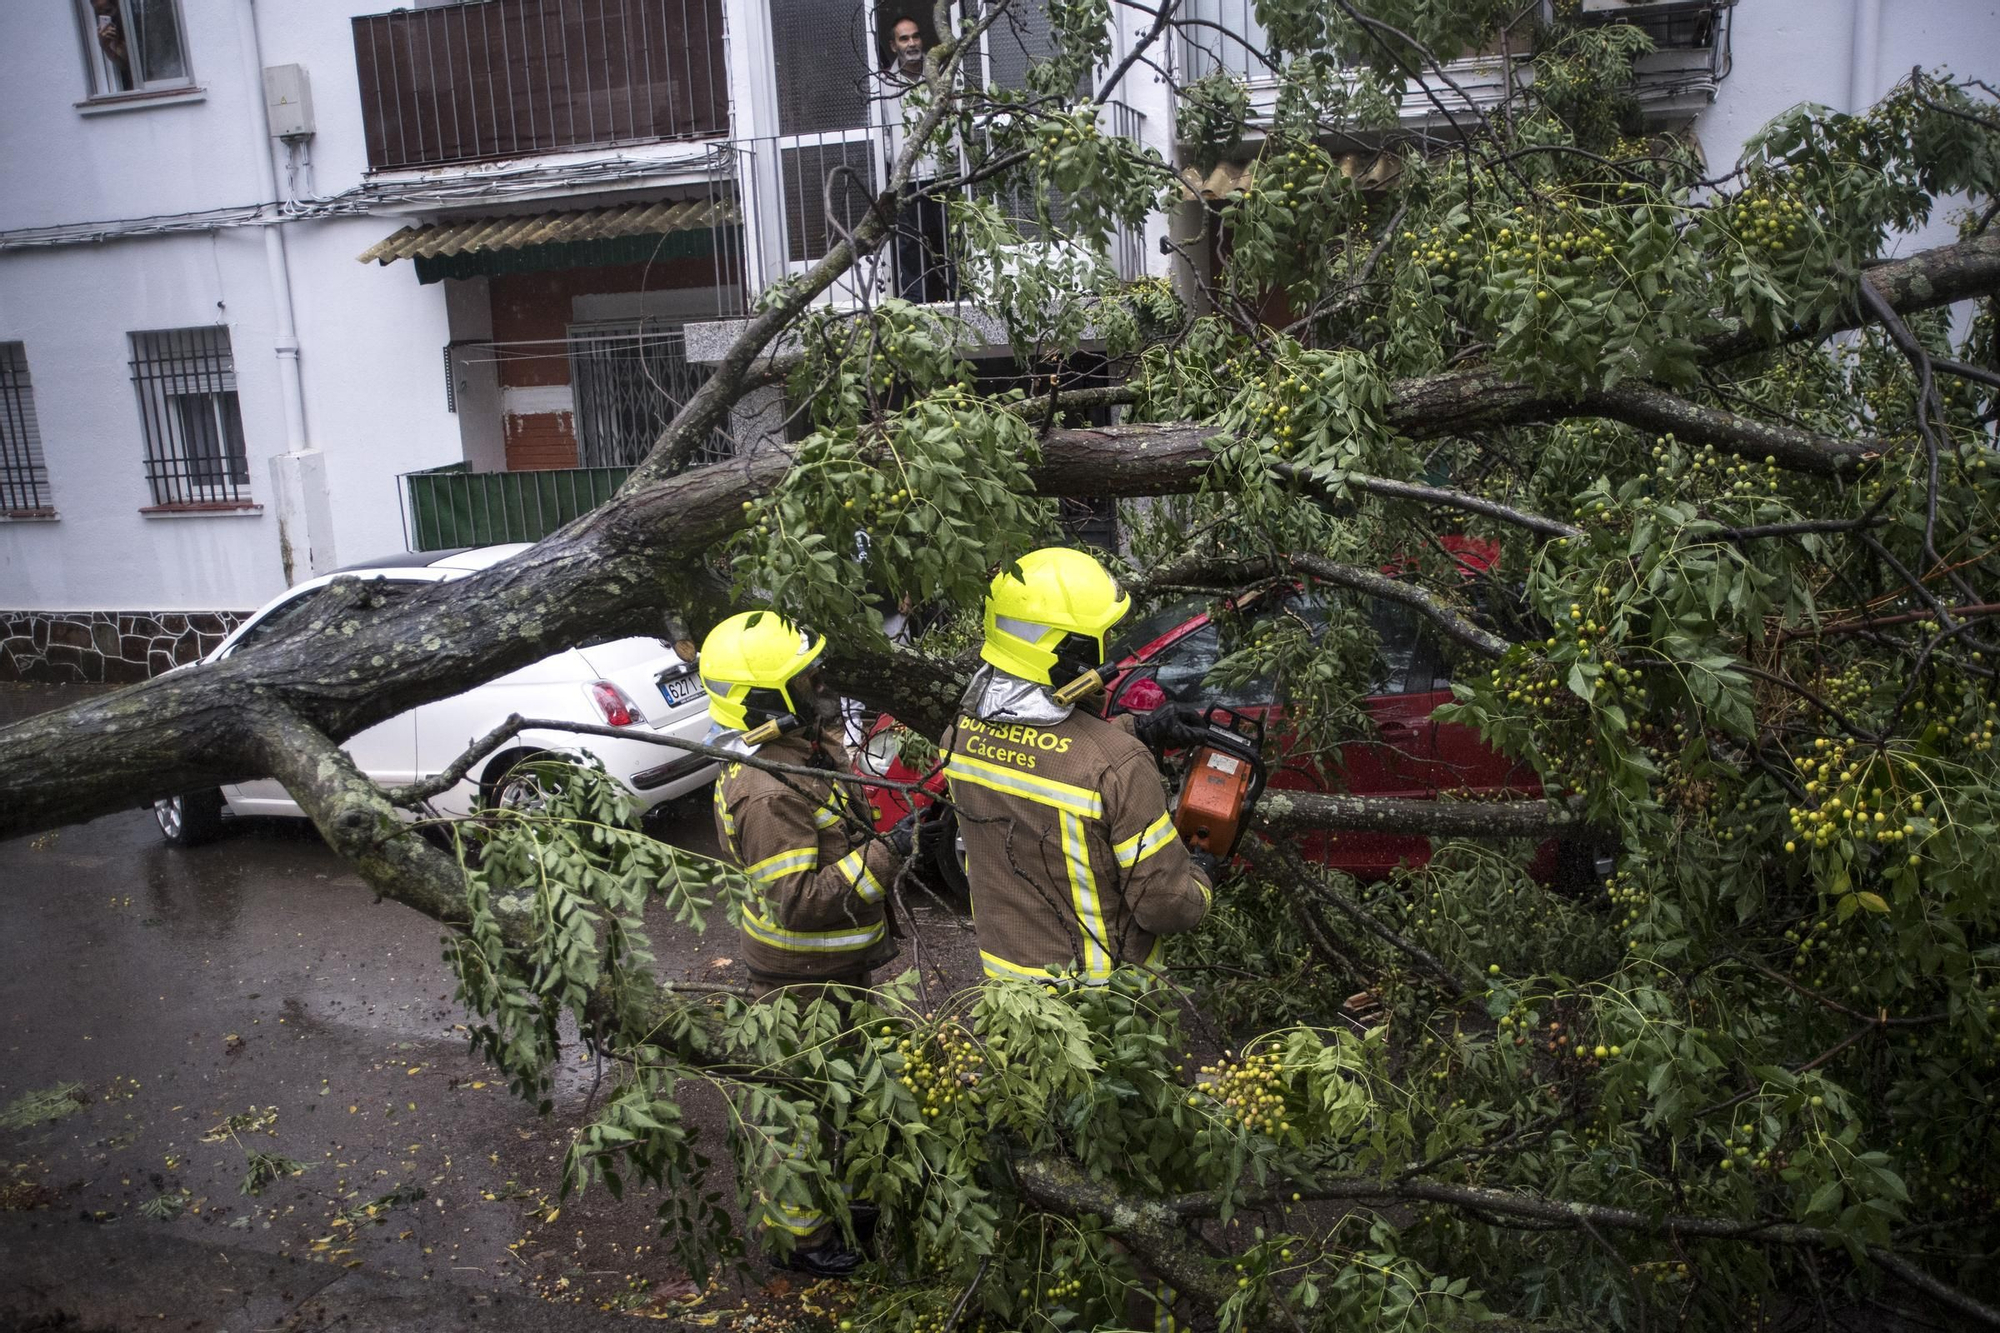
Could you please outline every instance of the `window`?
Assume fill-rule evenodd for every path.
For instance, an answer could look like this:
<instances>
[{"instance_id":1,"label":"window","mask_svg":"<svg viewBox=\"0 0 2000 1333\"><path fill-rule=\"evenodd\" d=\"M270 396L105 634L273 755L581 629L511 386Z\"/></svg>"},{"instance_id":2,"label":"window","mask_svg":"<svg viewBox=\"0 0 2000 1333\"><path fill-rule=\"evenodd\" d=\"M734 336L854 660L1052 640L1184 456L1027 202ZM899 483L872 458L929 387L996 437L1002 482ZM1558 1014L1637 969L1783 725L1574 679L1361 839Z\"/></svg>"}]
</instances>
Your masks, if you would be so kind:
<instances>
[{"instance_id":1,"label":"window","mask_svg":"<svg viewBox=\"0 0 2000 1333\"><path fill-rule=\"evenodd\" d=\"M53 510L24 346L21 342L0 343L0 517L41 517L53 514Z\"/></svg>"},{"instance_id":2,"label":"window","mask_svg":"<svg viewBox=\"0 0 2000 1333\"><path fill-rule=\"evenodd\" d=\"M146 447L146 472L155 508L200 505L244 506L250 502L248 463L228 329L224 325L132 333L133 371Z\"/></svg>"},{"instance_id":3,"label":"window","mask_svg":"<svg viewBox=\"0 0 2000 1333\"><path fill-rule=\"evenodd\" d=\"M176 0L74 0L83 26L85 54L92 98L186 87L191 81Z\"/></svg>"},{"instance_id":4,"label":"window","mask_svg":"<svg viewBox=\"0 0 2000 1333\"><path fill-rule=\"evenodd\" d=\"M645 319L571 325L569 344L580 462L583 467L629 467L643 459L680 408L710 376L710 370L687 363L682 328ZM728 437L718 429L691 462L697 466L728 458L733 453Z\"/></svg>"}]
</instances>

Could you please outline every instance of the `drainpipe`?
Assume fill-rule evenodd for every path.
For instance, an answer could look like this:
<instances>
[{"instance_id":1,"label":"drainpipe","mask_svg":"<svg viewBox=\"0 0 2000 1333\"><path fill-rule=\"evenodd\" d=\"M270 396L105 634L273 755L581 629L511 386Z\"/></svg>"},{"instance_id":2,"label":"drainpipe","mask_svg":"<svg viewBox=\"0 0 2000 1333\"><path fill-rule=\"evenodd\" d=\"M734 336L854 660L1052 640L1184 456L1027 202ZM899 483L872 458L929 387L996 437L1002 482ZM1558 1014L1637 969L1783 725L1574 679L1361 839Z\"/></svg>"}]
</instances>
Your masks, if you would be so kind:
<instances>
[{"instance_id":1,"label":"drainpipe","mask_svg":"<svg viewBox=\"0 0 2000 1333\"><path fill-rule=\"evenodd\" d=\"M286 451L272 460L280 530L281 559L287 584L336 567L323 456L310 445L306 425L298 342L283 225L274 219L262 227L266 261L275 319L275 347L286 432ZM263 79L263 65L255 0L241 0L238 9L239 39L243 65L243 88L253 107L252 119L257 135L255 151L261 199L277 201L278 189Z\"/></svg>"},{"instance_id":2,"label":"drainpipe","mask_svg":"<svg viewBox=\"0 0 2000 1333\"><path fill-rule=\"evenodd\" d=\"M1877 96L1876 72L1878 67L1882 20L1882 0L1855 0L1853 23L1848 98L1850 112L1856 115L1864 113L1872 106Z\"/></svg>"}]
</instances>

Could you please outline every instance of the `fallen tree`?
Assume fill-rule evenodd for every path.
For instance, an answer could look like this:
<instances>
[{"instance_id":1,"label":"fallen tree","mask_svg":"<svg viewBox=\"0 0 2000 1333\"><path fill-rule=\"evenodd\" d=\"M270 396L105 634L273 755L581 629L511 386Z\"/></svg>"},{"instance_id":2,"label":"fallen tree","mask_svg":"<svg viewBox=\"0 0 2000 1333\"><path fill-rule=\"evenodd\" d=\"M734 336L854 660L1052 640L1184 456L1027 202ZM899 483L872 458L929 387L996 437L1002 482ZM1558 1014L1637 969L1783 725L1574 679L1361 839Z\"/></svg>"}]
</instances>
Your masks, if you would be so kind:
<instances>
[{"instance_id":1,"label":"fallen tree","mask_svg":"<svg viewBox=\"0 0 2000 1333\"><path fill-rule=\"evenodd\" d=\"M1782 1319L1802 1278L1852 1305L1911 1297L1993 1323L1992 1078L2000 876L1983 852L1993 810L2000 493L1987 474L2000 373L1990 308L1954 329L1945 306L2000 295L2000 234L1991 229L2000 121L1982 90L1916 75L1867 116L1791 112L1729 176L1709 180L1680 144L1617 134L1636 39L1622 27L1556 27L1537 48L1544 78L1434 158L1406 150L1387 195L1370 194L1333 158L1367 110L1318 57L1343 50L1383 97L1494 31L1507 6L1344 1L1266 15L1289 109L1256 135L1256 175L1207 217L1229 236L1229 265L1208 284L1090 284L1024 246L1023 229L1102 240L1109 223L1182 202L1172 172L1100 132L1098 109L1154 41L1209 29L1166 3L1089 97L1074 91L1106 54L1101 12L1058 6L1036 93L964 87L964 39L929 53L930 97L877 204L813 271L775 291L618 497L508 563L377 606L366 591L269 645L0 730L0 832L24 833L240 778L274 774L370 885L442 924L481 1048L539 1099L565 1018L623 1063L620 1086L571 1152L571 1183L635 1175L661 1186L670 1234L691 1267L732 1256L674 1095L690 1079L731 1088L744 1210L869 1199L896 1223L886 1260L921 1281L880 1319L1116 1322L1147 1301L1253 1326L1454 1327L1490 1314L1645 1328L1653 1318L1722 1325L1753 1301ZM1454 666L1455 702L1439 713L1535 772L1546 800L1399 800L1330 791L1275 795L1204 929L1176 944L1168 977L1093 988L992 987L931 1010L892 985L847 1022L823 1005L754 1012L729 996L674 991L647 968L643 909L728 913L743 883L627 830L617 795L581 774L538 816L492 815L459 832L458 856L401 822L425 792L382 793L344 759L343 737L547 654L755 598L842 633L833 663L850 691L930 730L950 716L966 667L962 636L895 650L871 630L900 599L973 606L993 566L1055 535L1054 498L1144 498L1124 515L1135 581L1229 590L1281 581L1322 599L1320 626L1221 613L1214 682L1277 681L1297 744L1319 756L1364 743L1378 648L1369 601L1414 611ZM1097 330L1118 385L988 393L947 316L894 301L834 313L814 299L880 250L899 203L915 189L962 190L955 223L996 279L984 292L1038 377ZM787 375L798 429L705 469L682 466L744 393ZM1429 860L1360 884L1297 855L1329 831L1433 838ZM1533 843L1583 832L1619 847L1618 874L1583 901L1524 873ZM1241 145L1248 99L1225 78L1181 90L1187 145ZM1956 191L1975 203L1958 242L1887 260L1888 240ZM977 121L964 180L913 187L911 161ZM1447 538L1491 542L1493 567L1467 571ZM1344 1001L1361 990L1381 1006L1361 1027ZM1252 1210L1261 1234L1208 1225Z\"/></svg>"}]
</instances>

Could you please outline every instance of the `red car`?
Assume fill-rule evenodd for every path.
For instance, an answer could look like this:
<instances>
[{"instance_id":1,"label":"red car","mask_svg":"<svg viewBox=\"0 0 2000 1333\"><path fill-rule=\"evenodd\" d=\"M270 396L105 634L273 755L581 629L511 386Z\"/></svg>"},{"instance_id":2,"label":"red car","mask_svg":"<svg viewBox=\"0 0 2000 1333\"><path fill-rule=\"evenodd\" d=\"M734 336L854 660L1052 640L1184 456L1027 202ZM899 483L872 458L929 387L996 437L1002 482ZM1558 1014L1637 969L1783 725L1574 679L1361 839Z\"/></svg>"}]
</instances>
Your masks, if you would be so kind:
<instances>
[{"instance_id":1,"label":"red car","mask_svg":"<svg viewBox=\"0 0 2000 1333\"><path fill-rule=\"evenodd\" d=\"M1213 598L1193 597L1167 604L1124 630L1116 675L1105 693L1107 714L1149 711L1165 702L1224 706L1265 722L1268 789L1432 799L1444 790L1460 797L1504 794L1540 798L1544 787L1534 771L1495 752L1468 726L1433 721L1433 711L1452 700L1449 673L1453 656L1423 616L1404 605L1332 589L1278 585L1227 603L1253 633L1259 619L1293 615L1317 638L1328 623L1331 598L1361 598L1380 643L1374 692L1362 702L1377 734L1342 742L1334 755L1308 753L1300 737L1284 724L1286 710L1278 682L1262 678L1231 687L1204 686L1204 679L1225 653L1223 631L1209 613ZM1310 835L1300 846L1305 855L1360 878L1379 878L1399 866L1422 867L1432 855L1429 840L1420 836L1351 832ZM886 714L871 731L854 764L858 771L899 781L917 781L934 766L926 761L914 768L901 757L911 738ZM1604 872L1587 848L1562 849L1552 841L1539 848L1530 869L1542 880ZM911 808L898 791L870 790L878 827L888 828ZM1454 555L1469 575L1484 572L1498 555L1488 544L1466 542ZM932 775L929 786L942 791L942 775Z\"/></svg>"}]
</instances>

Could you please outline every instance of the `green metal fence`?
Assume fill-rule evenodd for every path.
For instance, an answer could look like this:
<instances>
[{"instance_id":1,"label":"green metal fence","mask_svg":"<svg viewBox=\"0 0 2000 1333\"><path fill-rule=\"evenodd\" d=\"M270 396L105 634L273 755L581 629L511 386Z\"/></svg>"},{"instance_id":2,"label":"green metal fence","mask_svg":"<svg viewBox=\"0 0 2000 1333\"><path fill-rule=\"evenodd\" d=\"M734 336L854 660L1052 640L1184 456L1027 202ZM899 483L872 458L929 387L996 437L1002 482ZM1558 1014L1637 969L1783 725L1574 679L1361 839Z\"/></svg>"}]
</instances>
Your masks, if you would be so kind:
<instances>
[{"instance_id":1,"label":"green metal fence","mask_svg":"<svg viewBox=\"0 0 2000 1333\"><path fill-rule=\"evenodd\" d=\"M427 551L539 539L608 500L630 473L626 466L510 472L473 473L465 462L401 475L407 497L408 541L410 550Z\"/></svg>"}]
</instances>

